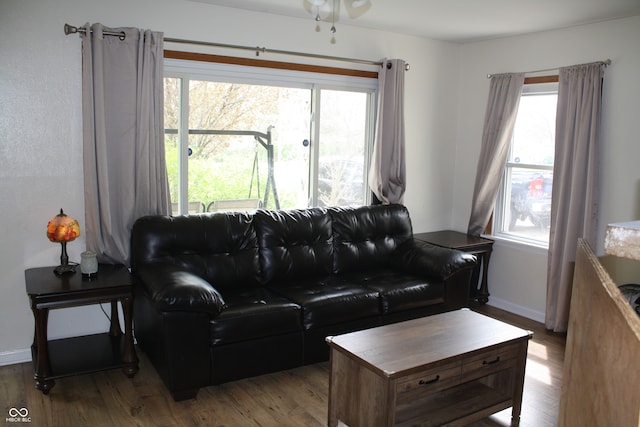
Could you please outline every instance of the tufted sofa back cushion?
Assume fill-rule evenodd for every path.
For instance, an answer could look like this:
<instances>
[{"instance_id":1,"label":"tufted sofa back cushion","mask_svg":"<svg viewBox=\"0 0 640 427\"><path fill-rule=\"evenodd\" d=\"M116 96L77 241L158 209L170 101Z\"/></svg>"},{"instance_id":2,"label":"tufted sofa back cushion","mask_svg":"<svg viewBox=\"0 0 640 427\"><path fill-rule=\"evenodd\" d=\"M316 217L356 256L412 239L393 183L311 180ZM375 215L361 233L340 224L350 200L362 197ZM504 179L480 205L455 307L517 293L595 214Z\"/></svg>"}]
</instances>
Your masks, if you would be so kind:
<instances>
[{"instance_id":1,"label":"tufted sofa back cushion","mask_svg":"<svg viewBox=\"0 0 640 427\"><path fill-rule=\"evenodd\" d=\"M131 264L133 271L144 264L152 264L157 263L174 265L197 275L203 278L219 289L255 286L260 283L257 239L251 215L236 213L216 213L199 215L168 217L170 216L149 216L138 219L134 225L131 236Z\"/></svg>"},{"instance_id":2,"label":"tufted sofa back cushion","mask_svg":"<svg viewBox=\"0 0 640 427\"><path fill-rule=\"evenodd\" d=\"M332 231L330 218L325 209L319 208L299 209L301 210L273 211L259 210L254 215L254 221L260 249L260 260L263 273L263 281L268 282L276 280L288 283L296 279L314 277L325 275L331 273L333 252L332 239Z\"/></svg>"},{"instance_id":3,"label":"tufted sofa back cushion","mask_svg":"<svg viewBox=\"0 0 640 427\"><path fill-rule=\"evenodd\" d=\"M390 255L396 248L412 238L412 227L408 210L403 205L378 205L353 208L330 208L329 212L332 219L334 251L333 273L341 273L384 267L389 264Z\"/></svg>"}]
</instances>

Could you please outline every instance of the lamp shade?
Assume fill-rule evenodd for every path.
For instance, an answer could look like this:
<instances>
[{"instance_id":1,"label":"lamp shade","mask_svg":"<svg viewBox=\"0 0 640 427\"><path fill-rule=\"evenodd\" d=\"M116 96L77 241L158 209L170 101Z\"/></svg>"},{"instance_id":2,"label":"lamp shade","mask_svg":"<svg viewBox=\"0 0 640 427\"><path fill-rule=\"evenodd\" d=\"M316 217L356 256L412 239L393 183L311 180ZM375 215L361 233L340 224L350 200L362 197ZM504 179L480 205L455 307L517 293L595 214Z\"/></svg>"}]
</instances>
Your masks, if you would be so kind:
<instances>
[{"instance_id":1,"label":"lamp shade","mask_svg":"<svg viewBox=\"0 0 640 427\"><path fill-rule=\"evenodd\" d=\"M52 218L47 225L47 237L52 242L67 242L75 240L76 238L80 236L80 227L77 220L65 214L61 208L60 213Z\"/></svg>"},{"instance_id":2,"label":"lamp shade","mask_svg":"<svg viewBox=\"0 0 640 427\"><path fill-rule=\"evenodd\" d=\"M67 242L75 240L80 234L80 227L78 221L64 213L62 209L60 209L60 213L51 219L47 225L47 237L52 242L60 243L62 250L60 260L60 265L54 269L55 274L60 275L71 273L75 273L75 265L68 262L68 257L66 249Z\"/></svg>"}]
</instances>

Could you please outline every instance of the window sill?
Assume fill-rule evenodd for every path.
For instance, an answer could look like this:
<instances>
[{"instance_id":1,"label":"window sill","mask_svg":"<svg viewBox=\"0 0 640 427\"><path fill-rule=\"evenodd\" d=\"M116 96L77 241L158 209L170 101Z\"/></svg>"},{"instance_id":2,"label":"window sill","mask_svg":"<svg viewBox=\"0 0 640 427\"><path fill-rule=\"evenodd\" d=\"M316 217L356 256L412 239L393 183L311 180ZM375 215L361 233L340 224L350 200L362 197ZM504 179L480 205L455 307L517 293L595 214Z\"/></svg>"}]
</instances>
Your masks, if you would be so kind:
<instances>
[{"instance_id":1,"label":"window sill","mask_svg":"<svg viewBox=\"0 0 640 427\"><path fill-rule=\"evenodd\" d=\"M548 245L543 243L538 243L530 241L517 239L507 235L500 234L498 235L484 235L482 236L493 240L500 243L501 246L518 250L525 250L525 251L541 255L548 255Z\"/></svg>"}]
</instances>

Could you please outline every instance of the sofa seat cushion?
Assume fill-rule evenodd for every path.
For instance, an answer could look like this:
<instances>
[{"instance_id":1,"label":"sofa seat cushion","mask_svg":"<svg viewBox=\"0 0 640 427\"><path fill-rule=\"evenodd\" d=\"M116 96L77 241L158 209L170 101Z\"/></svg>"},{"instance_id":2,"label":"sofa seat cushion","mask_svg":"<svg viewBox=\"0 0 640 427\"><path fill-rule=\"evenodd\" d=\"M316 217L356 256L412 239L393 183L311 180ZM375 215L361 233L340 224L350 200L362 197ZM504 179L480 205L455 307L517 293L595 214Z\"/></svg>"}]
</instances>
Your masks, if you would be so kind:
<instances>
[{"instance_id":1,"label":"sofa seat cushion","mask_svg":"<svg viewBox=\"0 0 640 427\"><path fill-rule=\"evenodd\" d=\"M429 306L434 304L443 303L445 299L445 287L443 281L435 279L422 277L392 269L379 269L342 276L343 281L359 286L364 286L376 291L380 294L380 309L383 314L396 312Z\"/></svg>"},{"instance_id":2,"label":"sofa seat cushion","mask_svg":"<svg viewBox=\"0 0 640 427\"><path fill-rule=\"evenodd\" d=\"M224 291L224 296L227 307L220 315L210 321L210 343L212 346L243 341L295 332L301 332L301 310L300 306L262 287L251 288Z\"/></svg>"},{"instance_id":3,"label":"sofa seat cushion","mask_svg":"<svg viewBox=\"0 0 640 427\"><path fill-rule=\"evenodd\" d=\"M295 284L289 283L285 286L273 290L301 306L303 327L306 331L322 326L340 323L373 316L379 316L379 297L378 292L368 288L347 283L333 276L323 278L300 280Z\"/></svg>"}]
</instances>

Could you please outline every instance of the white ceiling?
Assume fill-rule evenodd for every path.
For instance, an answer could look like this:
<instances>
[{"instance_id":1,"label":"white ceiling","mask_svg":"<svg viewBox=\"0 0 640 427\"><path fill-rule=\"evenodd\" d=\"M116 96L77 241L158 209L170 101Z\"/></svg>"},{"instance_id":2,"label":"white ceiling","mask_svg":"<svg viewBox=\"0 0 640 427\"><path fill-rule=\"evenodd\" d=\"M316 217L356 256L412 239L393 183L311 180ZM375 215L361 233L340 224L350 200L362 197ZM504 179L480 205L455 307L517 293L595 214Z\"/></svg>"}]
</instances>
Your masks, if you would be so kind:
<instances>
[{"instance_id":1,"label":"white ceiling","mask_svg":"<svg viewBox=\"0 0 640 427\"><path fill-rule=\"evenodd\" d=\"M348 16L343 3L337 25L351 25L419 36L435 39L462 43L568 27L636 15L640 15L640 0L370 0L371 6L367 12L354 19ZM222 6L308 19L313 26L313 17L309 10L309 0L190 0ZM340 4L344 0L337 0Z\"/></svg>"}]
</instances>

